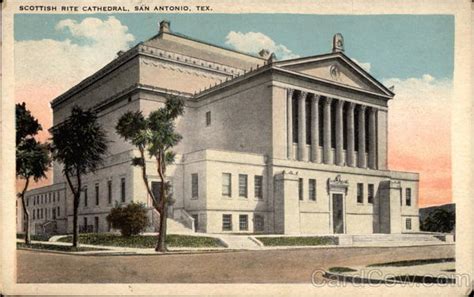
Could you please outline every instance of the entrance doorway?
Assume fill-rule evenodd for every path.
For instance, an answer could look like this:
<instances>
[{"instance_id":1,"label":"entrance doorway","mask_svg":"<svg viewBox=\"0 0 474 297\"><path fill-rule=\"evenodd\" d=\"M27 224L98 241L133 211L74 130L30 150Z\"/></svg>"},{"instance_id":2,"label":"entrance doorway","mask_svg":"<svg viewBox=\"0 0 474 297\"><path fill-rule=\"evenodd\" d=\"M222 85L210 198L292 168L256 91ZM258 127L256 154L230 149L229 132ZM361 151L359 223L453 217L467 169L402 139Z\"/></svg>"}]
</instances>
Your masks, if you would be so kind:
<instances>
[{"instance_id":1,"label":"entrance doorway","mask_svg":"<svg viewBox=\"0 0 474 297\"><path fill-rule=\"evenodd\" d=\"M332 194L333 217L333 231L335 234L339 234L344 233L344 227L343 206L343 194Z\"/></svg>"}]
</instances>

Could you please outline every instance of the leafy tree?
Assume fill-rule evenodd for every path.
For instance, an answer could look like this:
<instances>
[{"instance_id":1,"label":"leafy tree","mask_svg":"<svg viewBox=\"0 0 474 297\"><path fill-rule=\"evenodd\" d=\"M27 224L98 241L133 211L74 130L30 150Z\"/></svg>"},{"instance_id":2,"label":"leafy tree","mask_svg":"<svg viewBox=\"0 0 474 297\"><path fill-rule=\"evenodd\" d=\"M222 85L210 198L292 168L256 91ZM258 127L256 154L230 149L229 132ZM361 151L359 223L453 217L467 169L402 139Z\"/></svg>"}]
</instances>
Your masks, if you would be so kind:
<instances>
[{"instance_id":1,"label":"leafy tree","mask_svg":"<svg viewBox=\"0 0 474 297\"><path fill-rule=\"evenodd\" d=\"M26 206L25 194L28 189L31 179L35 181L46 177L46 172L51 163L48 148L48 144L39 142L34 138L42 128L37 119L33 117L30 111L26 107L24 102L21 104L16 104L16 177L25 181L22 191L16 195L21 198L22 206L26 223L25 234L25 244L31 244L31 226L30 213Z\"/></svg>"},{"instance_id":2,"label":"leafy tree","mask_svg":"<svg viewBox=\"0 0 474 297\"><path fill-rule=\"evenodd\" d=\"M84 110L77 105L73 107L70 115L66 120L51 128L52 138L52 147L53 159L63 165L63 172L65 176L69 187L73 195L73 247L78 247L78 238L79 233L78 224L78 210L82 188L82 176L96 171L103 162L103 159L107 151L107 140L105 131L101 125L97 122L97 114L91 110Z\"/></svg>"},{"instance_id":3,"label":"leafy tree","mask_svg":"<svg viewBox=\"0 0 474 297\"><path fill-rule=\"evenodd\" d=\"M450 233L449 232L453 231L455 224L455 211L448 211L442 208L438 208L429 213L429 214L423 221L420 229L424 231Z\"/></svg>"},{"instance_id":4,"label":"leafy tree","mask_svg":"<svg viewBox=\"0 0 474 297\"><path fill-rule=\"evenodd\" d=\"M127 206L123 207L117 205L112 209L107 217L107 221L111 224L112 228L117 229L121 231L122 236L128 237L132 235L137 235L145 230L148 225L147 213L147 209L143 203L139 203L131 202Z\"/></svg>"},{"instance_id":5,"label":"leafy tree","mask_svg":"<svg viewBox=\"0 0 474 297\"><path fill-rule=\"evenodd\" d=\"M144 117L141 111L129 112L125 113L119 120L116 126L117 133L127 141L137 147L140 155L132 160L132 165L141 167L142 173L142 178L146 187L148 195L152 198L153 205L160 215L160 229L156 251L166 252L165 240L166 238L166 224L168 207L172 202L172 197L169 190L170 186L166 181L166 167L174 162L175 156L171 149L180 142L182 136L175 131L175 120L184 113L184 101L180 98L173 96L169 96L166 101L165 106L150 113L148 117ZM154 194L150 186L148 179L146 164L146 153L156 161L157 172L161 182L159 196Z\"/></svg>"}]
</instances>

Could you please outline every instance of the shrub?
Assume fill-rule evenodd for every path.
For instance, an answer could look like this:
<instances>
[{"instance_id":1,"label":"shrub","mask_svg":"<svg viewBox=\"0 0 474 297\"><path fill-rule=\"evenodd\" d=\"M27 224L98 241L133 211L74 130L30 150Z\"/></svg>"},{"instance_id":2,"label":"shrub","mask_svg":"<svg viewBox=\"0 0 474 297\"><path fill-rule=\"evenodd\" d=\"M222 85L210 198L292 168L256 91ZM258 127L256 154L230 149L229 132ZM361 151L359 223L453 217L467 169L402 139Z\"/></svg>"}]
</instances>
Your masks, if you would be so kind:
<instances>
[{"instance_id":1,"label":"shrub","mask_svg":"<svg viewBox=\"0 0 474 297\"><path fill-rule=\"evenodd\" d=\"M120 230L122 236L128 237L143 232L148 225L148 219L146 213L147 211L145 205L142 203L137 203L133 202L123 207L121 206L116 206L112 209L107 217L107 221L111 224L112 228Z\"/></svg>"}]
</instances>

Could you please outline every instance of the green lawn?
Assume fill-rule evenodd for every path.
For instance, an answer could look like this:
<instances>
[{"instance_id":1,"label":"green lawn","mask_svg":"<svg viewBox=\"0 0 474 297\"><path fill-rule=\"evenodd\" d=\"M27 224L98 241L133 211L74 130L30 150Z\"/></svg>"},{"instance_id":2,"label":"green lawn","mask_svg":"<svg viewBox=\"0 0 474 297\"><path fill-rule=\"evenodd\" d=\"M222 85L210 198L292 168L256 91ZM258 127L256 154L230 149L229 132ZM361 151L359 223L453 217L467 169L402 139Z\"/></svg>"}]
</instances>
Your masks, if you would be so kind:
<instances>
[{"instance_id":1,"label":"green lawn","mask_svg":"<svg viewBox=\"0 0 474 297\"><path fill-rule=\"evenodd\" d=\"M28 245L27 245L23 243L17 243L17 248L25 248L38 249L45 250L58 251L73 252L88 251L92 251L103 250L105 249L96 248L82 247L74 248L71 246L56 245L48 244L43 244L35 243Z\"/></svg>"},{"instance_id":2,"label":"green lawn","mask_svg":"<svg viewBox=\"0 0 474 297\"><path fill-rule=\"evenodd\" d=\"M398 267L409 266L410 266L439 263L450 262L455 262L455 258L440 258L438 259L424 259L412 260L402 261L390 262L373 264L366 266L369 267L392 266Z\"/></svg>"},{"instance_id":3,"label":"green lawn","mask_svg":"<svg viewBox=\"0 0 474 297\"><path fill-rule=\"evenodd\" d=\"M146 236L140 235L128 237L124 237L114 234L97 234L80 234L79 242L85 244L109 246L131 247L140 248L155 248L157 241L157 236ZM169 247L196 247L200 248L213 247L220 247L222 246L219 240L211 237L207 237L184 235L167 235L167 239L166 242ZM71 242L73 236L69 236L59 239L60 242Z\"/></svg>"},{"instance_id":4,"label":"green lawn","mask_svg":"<svg viewBox=\"0 0 474 297\"><path fill-rule=\"evenodd\" d=\"M266 246L309 246L330 245L337 245L339 240L335 237L327 236L312 236L310 237L255 237Z\"/></svg>"}]
</instances>

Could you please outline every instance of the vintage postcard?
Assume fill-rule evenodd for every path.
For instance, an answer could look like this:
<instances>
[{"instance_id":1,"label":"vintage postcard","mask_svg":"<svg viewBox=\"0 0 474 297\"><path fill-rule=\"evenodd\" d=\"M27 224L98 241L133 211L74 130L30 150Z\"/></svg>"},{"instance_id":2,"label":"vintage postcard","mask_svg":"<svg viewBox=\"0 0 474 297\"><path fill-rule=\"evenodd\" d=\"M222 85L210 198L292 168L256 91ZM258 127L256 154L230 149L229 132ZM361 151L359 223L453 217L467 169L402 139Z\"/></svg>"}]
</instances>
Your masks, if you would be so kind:
<instances>
[{"instance_id":1,"label":"vintage postcard","mask_svg":"<svg viewBox=\"0 0 474 297\"><path fill-rule=\"evenodd\" d=\"M1 143L2 295L128 294L133 295L298 295L414 295L465 296L471 292L473 263L472 224L472 122L471 64L472 14L470 1L178 1L4 1L2 9L2 74Z\"/></svg>"}]
</instances>

